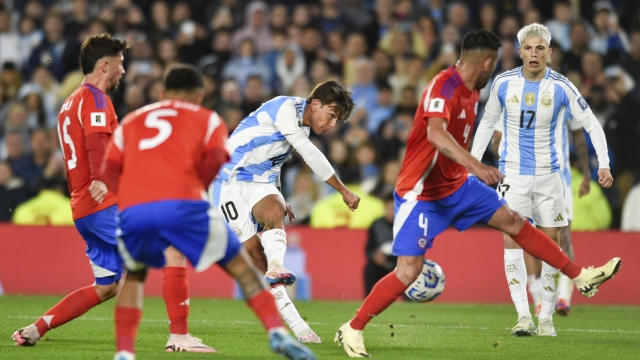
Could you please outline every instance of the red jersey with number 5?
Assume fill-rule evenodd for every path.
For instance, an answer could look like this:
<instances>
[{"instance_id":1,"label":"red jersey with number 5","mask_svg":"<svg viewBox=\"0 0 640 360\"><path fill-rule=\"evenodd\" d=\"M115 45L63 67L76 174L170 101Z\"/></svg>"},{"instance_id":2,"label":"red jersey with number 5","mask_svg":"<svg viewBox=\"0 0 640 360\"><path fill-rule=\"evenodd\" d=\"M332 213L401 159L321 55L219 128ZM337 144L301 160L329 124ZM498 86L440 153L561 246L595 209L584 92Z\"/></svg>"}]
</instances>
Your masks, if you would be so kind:
<instances>
[{"instance_id":1,"label":"red jersey with number 5","mask_svg":"<svg viewBox=\"0 0 640 360\"><path fill-rule=\"evenodd\" d=\"M118 186L118 206L120 211L137 204L166 200L200 200L207 199L204 185L197 172L207 152L214 148L221 149L229 156L225 147L228 136L228 130L220 117L214 112L195 104L177 100L164 100L144 107L126 116L116 131L108 146L105 161L117 164L121 170Z\"/></svg>"},{"instance_id":2,"label":"red jersey with number 5","mask_svg":"<svg viewBox=\"0 0 640 360\"><path fill-rule=\"evenodd\" d=\"M479 99L479 90L469 90L465 85L457 70L452 66L436 75L424 90L414 118L413 126L408 139L406 152L396 186L396 193L406 199L416 199L426 201L439 200L452 194L466 181L468 170L440 153L428 140L427 130L429 118L444 118L447 122L447 130L463 148L468 149L468 145L472 135Z\"/></svg>"},{"instance_id":3,"label":"red jersey with number 5","mask_svg":"<svg viewBox=\"0 0 640 360\"><path fill-rule=\"evenodd\" d=\"M71 195L71 206L74 220L92 214L115 204L116 200L114 193L110 191L101 204L92 199L88 189L93 179L100 169L92 169L89 160L86 143L86 136L95 132L105 133L111 135L118 125L117 117L111 100L100 89L85 83L75 90L63 104L59 114L57 130L61 148L63 152L65 162L69 188Z\"/></svg>"}]
</instances>

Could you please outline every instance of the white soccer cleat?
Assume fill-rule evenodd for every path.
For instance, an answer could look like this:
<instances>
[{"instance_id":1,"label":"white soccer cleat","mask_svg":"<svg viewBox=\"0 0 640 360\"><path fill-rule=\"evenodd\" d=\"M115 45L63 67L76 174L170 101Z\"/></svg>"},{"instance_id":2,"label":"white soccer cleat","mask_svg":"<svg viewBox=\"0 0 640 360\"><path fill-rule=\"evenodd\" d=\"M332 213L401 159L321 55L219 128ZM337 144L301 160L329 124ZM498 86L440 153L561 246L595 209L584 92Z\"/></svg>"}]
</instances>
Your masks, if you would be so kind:
<instances>
[{"instance_id":1,"label":"white soccer cleat","mask_svg":"<svg viewBox=\"0 0 640 360\"><path fill-rule=\"evenodd\" d=\"M354 358L367 358L372 357L367 352L364 345L363 331L353 329L348 322L340 327L335 336L334 342L339 342L349 357Z\"/></svg>"},{"instance_id":2,"label":"white soccer cleat","mask_svg":"<svg viewBox=\"0 0 640 360\"><path fill-rule=\"evenodd\" d=\"M125 350L121 350L116 353L114 357L114 360L135 360L135 354L127 351Z\"/></svg>"},{"instance_id":3,"label":"white soccer cleat","mask_svg":"<svg viewBox=\"0 0 640 360\"><path fill-rule=\"evenodd\" d=\"M579 276L572 280L582 295L589 298L595 295L598 291L598 287L611 278L619 271L621 264L621 260L619 257L615 257L603 266L595 268L591 266L588 268L583 268Z\"/></svg>"},{"instance_id":4,"label":"white soccer cleat","mask_svg":"<svg viewBox=\"0 0 640 360\"><path fill-rule=\"evenodd\" d=\"M269 331L269 339L270 347L273 352L284 356L292 360L316 360L316 357L312 351L297 341L283 328L278 328Z\"/></svg>"},{"instance_id":5,"label":"white soccer cleat","mask_svg":"<svg viewBox=\"0 0 640 360\"><path fill-rule=\"evenodd\" d=\"M553 336L553 337L557 336L557 334L554 327L552 319L547 318L539 321L538 328L538 333L537 331L538 336Z\"/></svg>"},{"instance_id":6,"label":"white soccer cleat","mask_svg":"<svg viewBox=\"0 0 640 360\"><path fill-rule=\"evenodd\" d=\"M41 337L36 326L32 324L14 332L11 339L17 342L13 345L22 346L33 346L37 344Z\"/></svg>"},{"instance_id":7,"label":"white soccer cleat","mask_svg":"<svg viewBox=\"0 0 640 360\"><path fill-rule=\"evenodd\" d=\"M180 338L175 338L171 336L165 347L165 352L185 352L208 353L217 353L218 351L214 348L208 346L202 343L202 340L189 334L185 335L178 337Z\"/></svg>"},{"instance_id":8,"label":"white soccer cleat","mask_svg":"<svg viewBox=\"0 0 640 360\"><path fill-rule=\"evenodd\" d=\"M314 331L309 328L304 330L299 334L297 335L297 339L302 343L322 343L322 342L320 338Z\"/></svg>"},{"instance_id":9,"label":"white soccer cleat","mask_svg":"<svg viewBox=\"0 0 640 360\"><path fill-rule=\"evenodd\" d=\"M531 336L536 334L536 327L530 315L526 315L518 318L518 322L515 327L511 330L513 336Z\"/></svg>"},{"instance_id":10,"label":"white soccer cleat","mask_svg":"<svg viewBox=\"0 0 640 360\"><path fill-rule=\"evenodd\" d=\"M292 285L296 280L296 275L291 271L287 269L280 265L276 265L269 268L264 277L266 281L272 285L280 284L287 285Z\"/></svg>"}]
</instances>

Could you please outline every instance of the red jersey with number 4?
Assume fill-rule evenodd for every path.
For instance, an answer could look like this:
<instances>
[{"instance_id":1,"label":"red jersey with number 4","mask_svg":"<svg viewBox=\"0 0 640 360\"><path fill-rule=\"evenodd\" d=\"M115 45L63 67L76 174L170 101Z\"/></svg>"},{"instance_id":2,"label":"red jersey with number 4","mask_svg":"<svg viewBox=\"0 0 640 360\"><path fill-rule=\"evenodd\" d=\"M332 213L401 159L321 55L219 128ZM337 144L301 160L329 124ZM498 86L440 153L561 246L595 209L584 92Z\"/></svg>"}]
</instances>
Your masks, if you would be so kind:
<instances>
[{"instance_id":1,"label":"red jersey with number 4","mask_svg":"<svg viewBox=\"0 0 640 360\"><path fill-rule=\"evenodd\" d=\"M469 90L465 85L457 70L452 66L436 75L424 90L414 118L413 126L408 139L406 152L396 186L396 193L406 199L416 199L426 201L439 200L452 194L466 181L468 170L440 153L428 140L427 129L429 118L444 118L447 122L447 130L463 148L467 149L471 138L478 107L479 95L479 90Z\"/></svg>"},{"instance_id":2,"label":"red jersey with number 4","mask_svg":"<svg viewBox=\"0 0 640 360\"><path fill-rule=\"evenodd\" d=\"M206 153L215 148L223 150L229 156L225 146L228 135L228 130L220 117L214 112L193 103L175 100L164 100L144 107L126 116L116 131L108 146L105 161L118 164L121 170L118 186L118 206L120 211L137 204L167 200L198 200L207 199L204 185L198 174L198 170L202 163Z\"/></svg>"},{"instance_id":3,"label":"red jersey with number 4","mask_svg":"<svg viewBox=\"0 0 640 360\"><path fill-rule=\"evenodd\" d=\"M71 195L71 206L74 220L92 214L115 204L116 200L114 193L110 191L101 204L92 199L88 189L93 179L98 173L100 169L91 169L86 143L86 136L92 133L105 133L111 135L118 125L117 117L111 100L99 89L89 84L83 84L70 95L63 104L59 115L57 129L61 147L63 151L69 188Z\"/></svg>"}]
</instances>

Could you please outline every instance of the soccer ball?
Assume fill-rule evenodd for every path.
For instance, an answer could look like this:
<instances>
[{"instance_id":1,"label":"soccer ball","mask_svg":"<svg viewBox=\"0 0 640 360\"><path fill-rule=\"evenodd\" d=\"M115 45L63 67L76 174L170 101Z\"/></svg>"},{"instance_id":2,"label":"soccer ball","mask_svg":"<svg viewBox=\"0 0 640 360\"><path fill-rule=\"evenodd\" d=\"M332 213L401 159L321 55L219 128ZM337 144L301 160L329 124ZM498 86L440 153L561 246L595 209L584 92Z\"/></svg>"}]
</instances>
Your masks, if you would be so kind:
<instances>
[{"instance_id":1,"label":"soccer ball","mask_svg":"<svg viewBox=\"0 0 640 360\"><path fill-rule=\"evenodd\" d=\"M425 258L422 271L418 277L405 291L405 295L410 299L417 302L427 302L435 300L442 292L445 286L445 277L442 269L438 264L431 260Z\"/></svg>"}]
</instances>

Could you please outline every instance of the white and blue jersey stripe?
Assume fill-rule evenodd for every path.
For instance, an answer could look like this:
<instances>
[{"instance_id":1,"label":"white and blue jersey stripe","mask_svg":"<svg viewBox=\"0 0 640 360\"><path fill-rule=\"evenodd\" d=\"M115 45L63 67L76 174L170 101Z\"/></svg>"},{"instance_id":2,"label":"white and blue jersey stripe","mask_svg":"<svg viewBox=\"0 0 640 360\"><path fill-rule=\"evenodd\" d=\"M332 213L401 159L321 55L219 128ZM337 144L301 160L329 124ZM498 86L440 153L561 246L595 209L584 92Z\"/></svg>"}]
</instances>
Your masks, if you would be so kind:
<instances>
[{"instance_id":1,"label":"white and blue jersey stripe","mask_svg":"<svg viewBox=\"0 0 640 360\"><path fill-rule=\"evenodd\" d=\"M263 104L256 110L246 117L242 121L231 135L227 143L227 147L230 155L230 161L223 166L217 175L225 181L234 176L238 181L250 181L275 184L283 162L291 157L292 147L290 141L301 136L308 138L310 131L309 127L302 125L304 109L308 101L297 97L279 96Z\"/></svg>"},{"instance_id":2,"label":"white and blue jersey stripe","mask_svg":"<svg viewBox=\"0 0 640 360\"><path fill-rule=\"evenodd\" d=\"M485 117L501 121L504 131L499 151L500 155L499 168L501 173L516 175L545 175L561 170L563 158L562 137L564 112L569 112L580 121L590 115L591 111L586 102L565 76L547 68L544 78L536 82L529 81L524 78L520 67L499 75L494 81L485 111ZM474 146L472 152L476 158L481 157L484 150Z\"/></svg>"}]
</instances>

